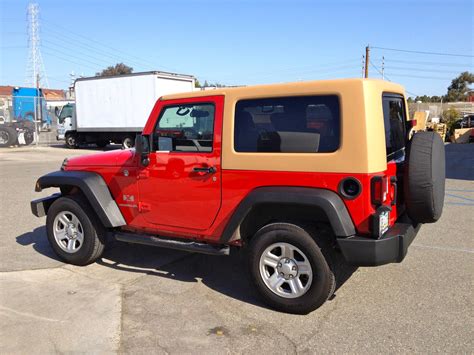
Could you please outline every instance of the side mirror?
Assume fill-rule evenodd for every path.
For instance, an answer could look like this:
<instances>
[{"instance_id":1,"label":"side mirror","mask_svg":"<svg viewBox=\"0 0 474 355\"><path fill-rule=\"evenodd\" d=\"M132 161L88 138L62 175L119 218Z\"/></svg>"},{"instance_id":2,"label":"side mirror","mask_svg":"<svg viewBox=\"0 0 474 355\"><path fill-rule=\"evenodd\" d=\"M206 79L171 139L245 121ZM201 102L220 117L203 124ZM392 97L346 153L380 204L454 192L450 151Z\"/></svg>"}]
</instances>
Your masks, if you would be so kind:
<instances>
[{"instance_id":1,"label":"side mirror","mask_svg":"<svg viewBox=\"0 0 474 355\"><path fill-rule=\"evenodd\" d=\"M150 144L150 136L146 135L137 134L135 141L135 151L137 156L139 157L141 165L145 166L145 167L149 165L150 161L149 162Z\"/></svg>"}]
</instances>

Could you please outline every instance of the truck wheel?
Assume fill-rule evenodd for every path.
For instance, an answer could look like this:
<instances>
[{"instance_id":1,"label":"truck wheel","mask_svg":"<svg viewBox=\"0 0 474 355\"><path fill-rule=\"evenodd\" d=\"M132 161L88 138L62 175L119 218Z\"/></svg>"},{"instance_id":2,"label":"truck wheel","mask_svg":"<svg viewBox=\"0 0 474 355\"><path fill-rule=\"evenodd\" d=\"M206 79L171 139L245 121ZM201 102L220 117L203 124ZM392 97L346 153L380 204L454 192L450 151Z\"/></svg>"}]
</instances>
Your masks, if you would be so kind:
<instances>
[{"instance_id":1,"label":"truck wheel","mask_svg":"<svg viewBox=\"0 0 474 355\"><path fill-rule=\"evenodd\" d=\"M70 149L74 149L77 148L77 144L76 137L74 133L67 133L65 137L65 141L66 147Z\"/></svg>"},{"instance_id":2,"label":"truck wheel","mask_svg":"<svg viewBox=\"0 0 474 355\"><path fill-rule=\"evenodd\" d=\"M32 131L26 131L24 134L25 143L26 145L30 145L34 140L34 132Z\"/></svg>"},{"instance_id":3,"label":"truck wheel","mask_svg":"<svg viewBox=\"0 0 474 355\"><path fill-rule=\"evenodd\" d=\"M304 229L294 224L282 223L272 223L259 230L251 240L248 253L248 262L251 278L264 302L276 309L287 313L306 314L320 307L333 294L335 287L335 276L320 248L313 237Z\"/></svg>"},{"instance_id":4,"label":"truck wheel","mask_svg":"<svg viewBox=\"0 0 474 355\"><path fill-rule=\"evenodd\" d=\"M122 149L129 149L134 147L134 141L133 137L129 136L126 136L122 141Z\"/></svg>"},{"instance_id":5,"label":"truck wheel","mask_svg":"<svg viewBox=\"0 0 474 355\"><path fill-rule=\"evenodd\" d=\"M72 196L58 198L51 206L48 211L46 223L48 240L55 253L63 260L71 264L78 265L86 265L92 263L100 257L105 247L106 235L106 230L102 226L93 213L91 208L81 198Z\"/></svg>"},{"instance_id":6,"label":"truck wheel","mask_svg":"<svg viewBox=\"0 0 474 355\"><path fill-rule=\"evenodd\" d=\"M18 138L17 133L15 129L11 127L0 127L0 147L8 147L15 144Z\"/></svg>"}]
</instances>

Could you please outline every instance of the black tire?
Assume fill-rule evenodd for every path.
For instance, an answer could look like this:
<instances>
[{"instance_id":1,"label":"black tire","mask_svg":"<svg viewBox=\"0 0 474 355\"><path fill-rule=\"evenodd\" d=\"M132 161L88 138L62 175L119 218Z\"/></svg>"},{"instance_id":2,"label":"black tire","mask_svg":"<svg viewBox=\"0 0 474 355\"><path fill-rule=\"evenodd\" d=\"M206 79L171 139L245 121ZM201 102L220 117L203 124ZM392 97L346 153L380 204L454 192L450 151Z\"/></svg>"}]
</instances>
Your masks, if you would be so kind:
<instances>
[{"instance_id":1,"label":"black tire","mask_svg":"<svg viewBox=\"0 0 474 355\"><path fill-rule=\"evenodd\" d=\"M127 136L123 138L122 143L122 149L126 149L133 148L134 146L134 138L131 136Z\"/></svg>"},{"instance_id":2,"label":"black tire","mask_svg":"<svg viewBox=\"0 0 474 355\"><path fill-rule=\"evenodd\" d=\"M1 138L0 143L0 147L8 147L14 145L17 141L18 136L16 131L15 129L11 127L3 126L4 127L0 127L0 134Z\"/></svg>"},{"instance_id":3,"label":"black tire","mask_svg":"<svg viewBox=\"0 0 474 355\"><path fill-rule=\"evenodd\" d=\"M65 144L67 148L72 149L76 149L78 146L76 136L74 133L67 133L65 137Z\"/></svg>"},{"instance_id":4,"label":"black tire","mask_svg":"<svg viewBox=\"0 0 474 355\"><path fill-rule=\"evenodd\" d=\"M261 228L250 241L248 248L248 265L252 282L257 289L264 302L274 309L288 313L301 314L306 314L318 308L325 303L328 298L333 294L336 285L335 280L335 276L330 266L330 262L325 256L323 251L311 234L306 230L301 227L294 224L284 223L274 223ZM278 295L267 286L260 271L260 258L267 248L276 243L288 243L302 251L310 263L313 275L313 279L306 292L300 296L295 298L286 298Z\"/></svg>"},{"instance_id":5,"label":"black tire","mask_svg":"<svg viewBox=\"0 0 474 355\"><path fill-rule=\"evenodd\" d=\"M101 148L105 148L109 143L108 141L99 141L96 143L97 147Z\"/></svg>"},{"instance_id":6,"label":"black tire","mask_svg":"<svg viewBox=\"0 0 474 355\"><path fill-rule=\"evenodd\" d=\"M51 206L48 211L46 223L48 241L55 252L60 258L68 263L81 266L90 264L97 260L102 254L106 245L107 233L105 229L98 220L89 204L85 200L79 196L73 195L58 198ZM76 252L70 253L64 251L59 245L54 236L54 225L56 216L62 212L69 212L75 215L81 223L83 236L83 242Z\"/></svg>"},{"instance_id":7,"label":"black tire","mask_svg":"<svg viewBox=\"0 0 474 355\"><path fill-rule=\"evenodd\" d=\"M420 223L432 223L437 221L441 216L443 208L445 191L445 149L443 141L436 132L419 132L414 134L407 146L406 166L404 174L404 190L405 202L408 215L413 221Z\"/></svg>"},{"instance_id":8,"label":"black tire","mask_svg":"<svg viewBox=\"0 0 474 355\"><path fill-rule=\"evenodd\" d=\"M30 145L34 140L34 131L31 131L27 130L24 134L25 143L26 145Z\"/></svg>"}]
</instances>

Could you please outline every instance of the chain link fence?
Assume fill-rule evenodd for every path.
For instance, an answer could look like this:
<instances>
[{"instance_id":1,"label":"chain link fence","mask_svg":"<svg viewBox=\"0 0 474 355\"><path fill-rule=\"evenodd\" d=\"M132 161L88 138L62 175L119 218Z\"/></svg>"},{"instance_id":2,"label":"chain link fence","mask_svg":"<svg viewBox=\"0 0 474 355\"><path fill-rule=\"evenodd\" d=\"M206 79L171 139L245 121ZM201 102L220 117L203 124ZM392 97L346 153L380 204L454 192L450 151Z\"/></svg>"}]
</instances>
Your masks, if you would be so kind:
<instances>
[{"instance_id":1,"label":"chain link fence","mask_svg":"<svg viewBox=\"0 0 474 355\"><path fill-rule=\"evenodd\" d=\"M63 106L74 101L72 100L56 100L48 101L42 96L21 96L9 95L7 96L0 96L0 148L16 146L38 146L61 145L65 143L57 139L58 117L57 115Z\"/></svg>"}]
</instances>

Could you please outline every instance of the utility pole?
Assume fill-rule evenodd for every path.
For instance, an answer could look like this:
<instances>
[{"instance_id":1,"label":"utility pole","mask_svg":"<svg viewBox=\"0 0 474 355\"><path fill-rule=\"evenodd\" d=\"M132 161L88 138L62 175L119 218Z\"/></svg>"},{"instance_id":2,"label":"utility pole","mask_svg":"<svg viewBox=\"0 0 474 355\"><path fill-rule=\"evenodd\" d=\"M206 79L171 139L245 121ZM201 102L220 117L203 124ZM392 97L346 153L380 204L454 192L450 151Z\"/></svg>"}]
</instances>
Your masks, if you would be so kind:
<instances>
[{"instance_id":1,"label":"utility pole","mask_svg":"<svg viewBox=\"0 0 474 355\"><path fill-rule=\"evenodd\" d=\"M366 46L365 63L365 78L368 78L369 76L369 69L370 55L370 49L369 45Z\"/></svg>"},{"instance_id":2,"label":"utility pole","mask_svg":"<svg viewBox=\"0 0 474 355\"><path fill-rule=\"evenodd\" d=\"M382 67L381 71L382 75L382 80L385 80L384 71L384 55L382 58Z\"/></svg>"},{"instance_id":3,"label":"utility pole","mask_svg":"<svg viewBox=\"0 0 474 355\"><path fill-rule=\"evenodd\" d=\"M39 138L38 131L39 133L38 124L38 118L41 117L41 109L39 106L39 96L40 76L38 72L35 79L36 83L35 88L36 86L36 93L34 99L33 97L34 103L34 125L35 127L34 138L36 146L40 145L39 144Z\"/></svg>"},{"instance_id":4,"label":"utility pole","mask_svg":"<svg viewBox=\"0 0 474 355\"><path fill-rule=\"evenodd\" d=\"M364 78L365 63L364 59L365 61L365 57L366 56L362 55L361 66L361 77Z\"/></svg>"}]
</instances>

